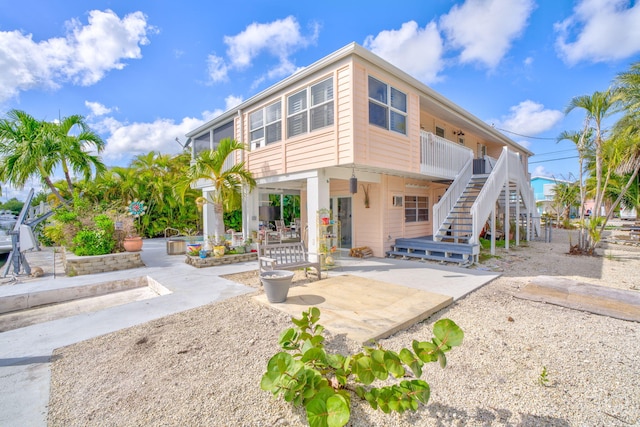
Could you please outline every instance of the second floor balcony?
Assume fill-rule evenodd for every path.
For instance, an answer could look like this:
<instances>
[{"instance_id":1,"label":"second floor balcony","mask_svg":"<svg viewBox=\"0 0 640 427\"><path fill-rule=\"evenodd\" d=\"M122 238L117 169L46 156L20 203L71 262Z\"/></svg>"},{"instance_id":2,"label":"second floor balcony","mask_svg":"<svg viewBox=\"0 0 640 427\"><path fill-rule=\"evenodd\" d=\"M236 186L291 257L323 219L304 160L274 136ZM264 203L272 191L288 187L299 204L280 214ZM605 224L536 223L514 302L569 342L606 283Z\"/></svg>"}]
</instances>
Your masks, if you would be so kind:
<instances>
[{"instance_id":1,"label":"second floor balcony","mask_svg":"<svg viewBox=\"0 0 640 427\"><path fill-rule=\"evenodd\" d=\"M420 153L421 157L420 162L421 173L436 178L449 180L453 180L456 176L463 168L465 164L473 159L474 154L472 150L462 145L438 136L430 132L421 131L420 142Z\"/></svg>"}]
</instances>

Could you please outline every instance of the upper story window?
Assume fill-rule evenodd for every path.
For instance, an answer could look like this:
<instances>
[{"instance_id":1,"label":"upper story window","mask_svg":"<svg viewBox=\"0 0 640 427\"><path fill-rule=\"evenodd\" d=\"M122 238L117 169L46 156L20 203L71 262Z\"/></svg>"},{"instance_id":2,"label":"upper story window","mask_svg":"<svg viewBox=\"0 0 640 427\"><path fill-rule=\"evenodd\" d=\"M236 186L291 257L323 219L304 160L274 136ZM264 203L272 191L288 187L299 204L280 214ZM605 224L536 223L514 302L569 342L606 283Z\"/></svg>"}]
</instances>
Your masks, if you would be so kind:
<instances>
[{"instance_id":1,"label":"upper story window","mask_svg":"<svg viewBox=\"0 0 640 427\"><path fill-rule=\"evenodd\" d=\"M444 138L445 136L445 129L441 127L436 126L435 132L436 136Z\"/></svg>"},{"instance_id":2,"label":"upper story window","mask_svg":"<svg viewBox=\"0 0 640 427\"><path fill-rule=\"evenodd\" d=\"M254 112L249 115L251 150L261 147L282 140L282 113L281 102L279 101Z\"/></svg>"},{"instance_id":3,"label":"upper story window","mask_svg":"<svg viewBox=\"0 0 640 427\"><path fill-rule=\"evenodd\" d=\"M216 149L220 141L221 140L227 138L234 139L234 122L231 120L195 138L193 144L193 156L196 157L203 151L212 149Z\"/></svg>"},{"instance_id":4,"label":"upper story window","mask_svg":"<svg viewBox=\"0 0 640 427\"><path fill-rule=\"evenodd\" d=\"M407 95L399 90L370 76L368 77L369 92L369 123L378 126L406 135L407 131Z\"/></svg>"},{"instance_id":5,"label":"upper story window","mask_svg":"<svg viewBox=\"0 0 640 427\"><path fill-rule=\"evenodd\" d=\"M291 95L287 98L287 136L292 137L327 126L334 125L333 77L323 81L302 90Z\"/></svg>"}]
</instances>

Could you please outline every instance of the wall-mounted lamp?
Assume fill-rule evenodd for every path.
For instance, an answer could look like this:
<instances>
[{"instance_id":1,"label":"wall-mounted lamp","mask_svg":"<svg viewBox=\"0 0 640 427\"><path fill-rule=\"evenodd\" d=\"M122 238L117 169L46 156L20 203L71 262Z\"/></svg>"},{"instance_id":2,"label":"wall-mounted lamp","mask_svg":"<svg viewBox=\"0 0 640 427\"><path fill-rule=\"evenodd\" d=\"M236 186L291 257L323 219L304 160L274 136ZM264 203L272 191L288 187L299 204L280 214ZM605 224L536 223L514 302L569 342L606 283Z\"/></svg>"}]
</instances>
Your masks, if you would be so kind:
<instances>
[{"instance_id":1,"label":"wall-mounted lamp","mask_svg":"<svg viewBox=\"0 0 640 427\"><path fill-rule=\"evenodd\" d=\"M350 193L352 194L356 194L358 190L357 188L358 184L357 177L355 176L355 172L353 168L352 170L352 176L349 181L349 185Z\"/></svg>"},{"instance_id":2,"label":"wall-mounted lamp","mask_svg":"<svg viewBox=\"0 0 640 427\"><path fill-rule=\"evenodd\" d=\"M461 130L456 131L458 132L454 131L454 134L459 136L463 136L465 135L463 131Z\"/></svg>"}]
</instances>

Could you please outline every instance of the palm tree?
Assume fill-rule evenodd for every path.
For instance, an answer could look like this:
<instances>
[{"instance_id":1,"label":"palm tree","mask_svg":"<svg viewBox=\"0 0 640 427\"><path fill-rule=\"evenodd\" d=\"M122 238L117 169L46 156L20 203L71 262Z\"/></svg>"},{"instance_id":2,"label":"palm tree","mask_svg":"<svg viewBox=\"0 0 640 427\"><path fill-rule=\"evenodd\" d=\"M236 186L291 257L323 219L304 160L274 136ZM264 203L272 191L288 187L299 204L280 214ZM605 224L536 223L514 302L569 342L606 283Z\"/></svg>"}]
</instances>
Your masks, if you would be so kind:
<instances>
[{"instance_id":1,"label":"palm tree","mask_svg":"<svg viewBox=\"0 0 640 427\"><path fill-rule=\"evenodd\" d=\"M68 204L52 182L50 177L56 163L52 160L57 154L57 145L46 128L45 124L23 111L14 109L9 111L5 119L0 120L0 175L0 181L9 182L17 187L23 187L32 178L39 177L61 203Z\"/></svg>"},{"instance_id":2,"label":"palm tree","mask_svg":"<svg viewBox=\"0 0 640 427\"><path fill-rule=\"evenodd\" d=\"M58 123L50 123L52 136L58 146L57 148L58 158L53 158L49 160L57 165L59 163L64 173L69 191L72 195L74 187L70 175L70 167L74 172L82 174L85 181L90 180L94 171L96 176L101 175L107 168L98 156L90 154L90 150L93 149L98 153L102 152L105 146L105 143L100 136L91 130L84 120L84 117L80 115L72 115L63 119ZM77 134L69 134L73 130L78 130Z\"/></svg>"},{"instance_id":3,"label":"palm tree","mask_svg":"<svg viewBox=\"0 0 640 427\"><path fill-rule=\"evenodd\" d=\"M216 243L220 242L225 230L223 214L225 209L230 210L239 206L242 196L242 187L246 186L250 191L255 187L256 183L250 172L244 168L244 161L236 163L229 167L225 167L225 162L229 156L244 148L243 144L235 140L225 138L219 142L217 149L203 151L190 166L179 188L182 197L190 187L198 181L203 180L210 184L212 189L204 201L213 205L214 219L214 238Z\"/></svg>"},{"instance_id":4,"label":"palm tree","mask_svg":"<svg viewBox=\"0 0 640 427\"><path fill-rule=\"evenodd\" d=\"M577 108L582 108L585 112L585 127L582 134L586 135L589 132L593 132L593 142L595 150L596 182L595 194L594 215L596 219L600 214L600 206L602 205L604 192L602 182L603 160L603 143L606 131L603 127L603 120L612 114L617 103L617 99L612 91L608 90L603 92L596 91L591 95L578 96L573 98L565 110L565 115ZM586 242L579 247L587 253L592 253L595 243L593 238L588 238Z\"/></svg>"},{"instance_id":5,"label":"palm tree","mask_svg":"<svg viewBox=\"0 0 640 427\"><path fill-rule=\"evenodd\" d=\"M554 205L555 205L561 208L561 213L558 209L558 214L562 216L567 221L570 217L571 208L578 206L580 202L579 197L580 189L577 182L570 183L566 182L556 182L554 189L553 197Z\"/></svg>"},{"instance_id":6,"label":"palm tree","mask_svg":"<svg viewBox=\"0 0 640 427\"><path fill-rule=\"evenodd\" d=\"M585 130L582 132L572 131L574 132L564 131L558 136L557 141L567 140L573 142L576 146L579 156L579 178L578 187L581 206L584 206L586 195L585 185L583 180L584 174L584 163L586 159L588 159L593 152L593 140L590 133L588 130L588 122L585 122ZM585 244L585 235L584 228L580 230L578 246L583 248ZM584 222L584 212L582 208L579 210L580 222Z\"/></svg>"}]
</instances>

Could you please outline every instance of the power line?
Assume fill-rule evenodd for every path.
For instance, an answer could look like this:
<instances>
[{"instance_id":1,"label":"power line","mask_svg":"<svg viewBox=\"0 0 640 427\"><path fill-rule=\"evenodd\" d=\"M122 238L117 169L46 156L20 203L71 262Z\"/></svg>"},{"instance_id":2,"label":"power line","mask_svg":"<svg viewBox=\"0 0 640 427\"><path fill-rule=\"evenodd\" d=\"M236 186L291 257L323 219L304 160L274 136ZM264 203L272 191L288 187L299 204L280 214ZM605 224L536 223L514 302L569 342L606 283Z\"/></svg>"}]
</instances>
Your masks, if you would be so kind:
<instances>
[{"instance_id":1,"label":"power line","mask_svg":"<svg viewBox=\"0 0 640 427\"><path fill-rule=\"evenodd\" d=\"M530 164L540 163L547 162L563 160L568 159L578 158L580 156L569 156L571 157L566 157L560 158L543 160L534 162L527 162Z\"/></svg>"},{"instance_id":2,"label":"power line","mask_svg":"<svg viewBox=\"0 0 640 427\"><path fill-rule=\"evenodd\" d=\"M565 150L561 150L549 152L543 153L535 153L535 156L542 156L546 155L555 154L566 152L573 152L576 150L574 149L567 149Z\"/></svg>"},{"instance_id":3,"label":"power line","mask_svg":"<svg viewBox=\"0 0 640 427\"><path fill-rule=\"evenodd\" d=\"M500 131L505 132L522 137L530 139L547 140L552 140L556 141L557 139L558 138L541 137L537 137L525 135L495 127L495 126L492 125L495 129Z\"/></svg>"}]
</instances>

